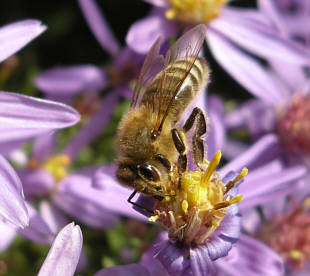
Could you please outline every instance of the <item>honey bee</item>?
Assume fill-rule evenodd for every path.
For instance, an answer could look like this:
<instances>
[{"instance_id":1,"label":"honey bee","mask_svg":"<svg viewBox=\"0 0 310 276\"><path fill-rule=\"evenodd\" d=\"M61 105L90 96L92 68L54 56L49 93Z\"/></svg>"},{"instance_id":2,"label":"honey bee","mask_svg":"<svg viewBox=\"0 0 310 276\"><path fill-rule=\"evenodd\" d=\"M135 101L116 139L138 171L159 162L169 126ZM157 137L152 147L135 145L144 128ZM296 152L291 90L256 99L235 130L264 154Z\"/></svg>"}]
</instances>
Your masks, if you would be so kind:
<instances>
[{"instance_id":1,"label":"honey bee","mask_svg":"<svg viewBox=\"0 0 310 276\"><path fill-rule=\"evenodd\" d=\"M165 186L169 183L176 170L179 174L187 169L187 146L185 133L195 124L195 128L192 140L192 153L194 162L199 166L203 162L204 153L203 141L201 136L206 133L207 126L204 114L198 107L194 109L182 128L176 126L185 110L199 92L203 90L207 83L209 72L205 59L198 56L201 51L206 31L204 25L199 25L187 32L174 43L165 56L159 55L161 41L160 37L153 45L145 60L135 87L129 111L122 119L119 125L117 138L118 168L115 175L123 185L129 186L135 189L134 193L128 198L129 202L137 191L161 199L167 196Z\"/></svg>"}]
</instances>

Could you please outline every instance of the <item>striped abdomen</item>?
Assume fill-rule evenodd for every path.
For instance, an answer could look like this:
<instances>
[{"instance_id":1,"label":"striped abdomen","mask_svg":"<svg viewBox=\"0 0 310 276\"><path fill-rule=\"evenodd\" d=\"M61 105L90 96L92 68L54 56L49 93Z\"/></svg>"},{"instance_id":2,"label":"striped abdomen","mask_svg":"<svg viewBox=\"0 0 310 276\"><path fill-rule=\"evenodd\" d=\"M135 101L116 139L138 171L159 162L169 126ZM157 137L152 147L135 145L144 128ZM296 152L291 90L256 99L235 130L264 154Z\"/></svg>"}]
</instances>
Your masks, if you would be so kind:
<instances>
[{"instance_id":1,"label":"striped abdomen","mask_svg":"<svg viewBox=\"0 0 310 276\"><path fill-rule=\"evenodd\" d=\"M205 86L208 78L208 68L205 59L198 57L195 62L193 57L188 57L179 59L167 66L167 68L156 76L148 87L141 101L141 105L144 105L154 110L154 112L158 111L162 114L169 108L169 112L168 116L174 121L177 121L188 105Z\"/></svg>"}]
</instances>

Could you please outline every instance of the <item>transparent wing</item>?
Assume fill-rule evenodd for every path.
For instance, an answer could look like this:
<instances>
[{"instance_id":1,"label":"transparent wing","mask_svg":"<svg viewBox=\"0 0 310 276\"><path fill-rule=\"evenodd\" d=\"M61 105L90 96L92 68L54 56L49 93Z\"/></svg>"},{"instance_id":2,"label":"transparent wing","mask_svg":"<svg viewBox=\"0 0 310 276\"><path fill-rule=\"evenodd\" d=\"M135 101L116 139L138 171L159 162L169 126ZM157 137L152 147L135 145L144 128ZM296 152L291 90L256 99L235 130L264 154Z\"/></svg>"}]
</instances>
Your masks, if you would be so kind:
<instances>
[{"instance_id":1,"label":"transparent wing","mask_svg":"<svg viewBox=\"0 0 310 276\"><path fill-rule=\"evenodd\" d=\"M164 63L164 67L161 80L161 83L158 88L158 98L159 102L155 106L159 107L157 114L156 128L159 133L169 113L171 107L176 98L178 92L184 81L190 72L202 48L203 43L205 38L206 30L206 25L200 24L187 32L178 39L175 44L174 43L168 52L167 52ZM173 77L166 78L166 74L173 75L179 74L178 69L174 69L171 65L178 60L183 61L182 67L186 69L182 73L180 80L176 84L173 80ZM165 106L165 110L162 110L161 106ZM171 91L168 95L165 91Z\"/></svg>"},{"instance_id":2,"label":"transparent wing","mask_svg":"<svg viewBox=\"0 0 310 276\"><path fill-rule=\"evenodd\" d=\"M139 103L144 93L146 87L151 78L155 75L162 69L163 63L163 57L159 54L160 46L162 42L162 38L158 38L154 44L153 45L145 59L139 76L135 87L133 97L132 96L130 107L134 108L139 105Z\"/></svg>"}]
</instances>

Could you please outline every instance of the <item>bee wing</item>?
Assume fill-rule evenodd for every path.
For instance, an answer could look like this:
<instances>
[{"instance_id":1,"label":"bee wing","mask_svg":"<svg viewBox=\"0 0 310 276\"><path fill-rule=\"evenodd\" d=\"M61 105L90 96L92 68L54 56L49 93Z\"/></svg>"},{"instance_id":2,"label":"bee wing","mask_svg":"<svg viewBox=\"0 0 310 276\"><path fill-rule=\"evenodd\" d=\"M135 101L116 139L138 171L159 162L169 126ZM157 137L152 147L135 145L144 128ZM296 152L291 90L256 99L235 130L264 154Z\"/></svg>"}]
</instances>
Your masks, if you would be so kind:
<instances>
[{"instance_id":1,"label":"bee wing","mask_svg":"<svg viewBox=\"0 0 310 276\"><path fill-rule=\"evenodd\" d=\"M139 103L144 93L147 83L150 81L151 77L155 75L162 69L163 65L163 56L159 54L160 46L162 42L162 38L158 38L153 45L146 57L136 84L135 87L133 96L131 100L130 108L133 108L139 105Z\"/></svg>"},{"instance_id":2,"label":"bee wing","mask_svg":"<svg viewBox=\"0 0 310 276\"><path fill-rule=\"evenodd\" d=\"M159 107L163 101L169 101L166 109L163 113L158 110L157 121L156 125L159 132L160 132L164 122L174 101L181 86L188 75L200 52L205 38L206 30L206 25L200 24L187 32L180 37L172 46L166 55L164 65L163 73L161 81L162 82L159 86L158 92L159 94ZM167 84L166 74L165 70L169 65L173 63L177 60L183 58L191 58L191 62L184 62L185 69L182 75L178 84L176 85L171 82ZM171 91L168 98L166 97L169 95L164 95L163 90L164 85L163 84L166 80L165 88ZM169 68L169 74L177 74L177 69L174 73L171 68ZM173 78L168 78L171 80Z\"/></svg>"}]
</instances>

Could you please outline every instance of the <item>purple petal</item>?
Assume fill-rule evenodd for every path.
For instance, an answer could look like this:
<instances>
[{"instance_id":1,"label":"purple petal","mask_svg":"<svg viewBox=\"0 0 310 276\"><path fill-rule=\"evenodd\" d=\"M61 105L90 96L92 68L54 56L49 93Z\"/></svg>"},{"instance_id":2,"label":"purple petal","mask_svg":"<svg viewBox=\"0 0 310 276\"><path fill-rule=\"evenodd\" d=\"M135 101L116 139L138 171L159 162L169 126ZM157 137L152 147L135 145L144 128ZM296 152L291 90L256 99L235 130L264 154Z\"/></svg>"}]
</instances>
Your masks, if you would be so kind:
<instances>
[{"instance_id":1,"label":"purple petal","mask_svg":"<svg viewBox=\"0 0 310 276\"><path fill-rule=\"evenodd\" d=\"M94 276L140 276L151 276L151 275L147 270L146 268L141 265L137 264L130 264L128 265L118 266L114 267L106 268L97 272Z\"/></svg>"},{"instance_id":2,"label":"purple petal","mask_svg":"<svg viewBox=\"0 0 310 276\"><path fill-rule=\"evenodd\" d=\"M287 30L285 22L284 17L285 16L281 15L280 10L277 6L276 2L274 1L272 1L258 0L258 6L261 11L270 18L283 35L289 36L288 35Z\"/></svg>"},{"instance_id":3,"label":"purple petal","mask_svg":"<svg viewBox=\"0 0 310 276\"><path fill-rule=\"evenodd\" d=\"M240 186L239 191L244 197L243 201L239 205L239 209L247 209L252 207L263 203L267 201L273 200L277 197L280 197L286 195L295 190L299 183L297 181L306 176L307 172L306 168L302 166L295 166L290 168L286 168L282 171L273 173L272 170L269 175L264 175L261 177L256 176L251 178L251 173L246 177L244 183Z\"/></svg>"},{"instance_id":4,"label":"purple petal","mask_svg":"<svg viewBox=\"0 0 310 276\"><path fill-rule=\"evenodd\" d=\"M265 25L261 22L244 17L242 17L242 13L236 13L232 16L227 14L223 15L216 20L213 20L210 24L214 30L216 30L224 36L240 46L252 53L265 58L278 59L290 63L302 65L309 65L310 61L310 52L308 49L301 47L297 44L290 41L284 38L274 29L269 26L271 25Z\"/></svg>"},{"instance_id":5,"label":"purple petal","mask_svg":"<svg viewBox=\"0 0 310 276\"><path fill-rule=\"evenodd\" d=\"M224 155L226 159L230 160L236 158L248 149L249 147L250 146L245 143L240 141L236 141L231 139L226 139L225 144L223 151L223 155Z\"/></svg>"},{"instance_id":6,"label":"purple petal","mask_svg":"<svg viewBox=\"0 0 310 276\"><path fill-rule=\"evenodd\" d=\"M155 258L159 260L166 269L168 271L169 275L184 275L182 274L186 269L190 268L190 264L189 260L185 257L186 253L186 250L184 249L179 248L168 240L161 244L160 247L159 251L155 256Z\"/></svg>"},{"instance_id":7,"label":"purple petal","mask_svg":"<svg viewBox=\"0 0 310 276\"><path fill-rule=\"evenodd\" d=\"M207 114L209 115L210 121L210 130L208 134L208 136L206 140L207 144L207 151L209 159L212 158L219 149L223 149L225 142L226 135L225 131L224 118L224 105L220 99L218 97L214 96L209 96L208 103L208 110Z\"/></svg>"},{"instance_id":8,"label":"purple petal","mask_svg":"<svg viewBox=\"0 0 310 276\"><path fill-rule=\"evenodd\" d=\"M16 229L10 225L10 226L0 220L0 251L1 253L7 249L10 245L16 236Z\"/></svg>"},{"instance_id":9,"label":"purple petal","mask_svg":"<svg viewBox=\"0 0 310 276\"><path fill-rule=\"evenodd\" d=\"M233 129L244 128L244 127L248 129L253 139L255 140L263 135L263 134L273 132L275 128L276 118L277 115L275 107L261 100L257 99L253 99L246 102L240 107L233 111L227 114L225 118L225 123L228 128Z\"/></svg>"},{"instance_id":10,"label":"purple petal","mask_svg":"<svg viewBox=\"0 0 310 276\"><path fill-rule=\"evenodd\" d=\"M139 53L143 53L144 54L148 52L156 40L161 37L164 41L176 35L177 33L177 26L171 20L167 20L162 14L154 14L143 19L138 21L131 26L127 34L126 41L129 46L134 50Z\"/></svg>"},{"instance_id":11,"label":"purple petal","mask_svg":"<svg viewBox=\"0 0 310 276\"><path fill-rule=\"evenodd\" d=\"M230 258L230 256L217 260L216 264L219 270L226 273L225 275L236 276L242 275L255 276L267 275L270 276L276 276L283 275L284 271L283 261L277 254L268 247L256 240L245 235L241 235L240 239L235 248L231 250L232 255L236 253L234 258Z\"/></svg>"},{"instance_id":12,"label":"purple petal","mask_svg":"<svg viewBox=\"0 0 310 276\"><path fill-rule=\"evenodd\" d=\"M168 1L166 0L144 0L144 1L149 3L155 6L162 7L167 7L168 5Z\"/></svg>"},{"instance_id":13,"label":"purple petal","mask_svg":"<svg viewBox=\"0 0 310 276\"><path fill-rule=\"evenodd\" d=\"M48 134L37 137L34 141L32 145L32 158L33 158L38 162L43 162L47 160L47 158L53 155L56 149L56 146L58 137L57 133L48 133Z\"/></svg>"},{"instance_id":14,"label":"purple petal","mask_svg":"<svg viewBox=\"0 0 310 276\"><path fill-rule=\"evenodd\" d=\"M102 217L106 216L110 217L112 212L115 214L120 214L142 220L146 219L144 216L133 210L127 200L132 191L120 185L115 178L115 169L113 169L112 174L99 170L95 175L93 180L94 180L96 187L101 187L100 189L93 187L90 178L83 176L74 175L66 178L66 181L60 185L60 193L65 196L67 196L78 203L78 201L85 202L84 209L95 217ZM103 200L104 198L110 200Z\"/></svg>"},{"instance_id":15,"label":"purple petal","mask_svg":"<svg viewBox=\"0 0 310 276\"><path fill-rule=\"evenodd\" d=\"M79 226L75 226L74 223L70 223L65 227L61 230L55 239L43 264L39 272L38 276L63 275L69 276L71 275L73 276L77 266L79 259L82 247L83 239L81 230Z\"/></svg>"},{"instance_id":16,"label":"purple petal","mask_svg":"<svg viewBox=\"0 0 310 276\"><path fill-rule=\"evenodd\" d=\"M216 59L224 68L231 75L255 96L268 103L275 104L282 100L282 96L281 91L265 68L251 57L243 52L229 41L221 34L212 28L209 28L207 32L207 40L211 50Z\"/></svg>"},{"instance_id":17,"label":"purple petal","mask_svg":"<svg viewBox=\"0 0 310 276\"><path fill-rule=\"evenodd\" d=\"M35 20L24 20L6 25L0 28L0 62L12 55L18 51L39 35L46 30L46 26L42 25L41 21Z\"/></svg>"},{"instance_id":18,"label":"purple petal","mask_svg":"<svg viewBox=\"0 0 310 276\"><path fill-rule=\"evenodd\" d=\"M258 159L262 156L265 157L266 153L270 152L270 149L275 147L276 144L277 146L278 141L277 137L275 135L269 134L271 135L266 135L257 142L252 146L245 152L230 162L221 169L221 174L224 175L231 171L239 171L244 167L248 167L252 164Z\"/></svg>"},{"instance_id":19,"label":"purple petal","mask_svg":"<svg viewBox=\"0 0 310 276\"><path fill-rule=\"evenodd\" d=\"M151 275L155 275L168 276L167 270L166 270L160 262L154 257L156 254L158 245L163 242L167 240L168 238L167 232L163 231L159 233L157 237L154 241L143 254L140 260L139 264L143 265L148 270Z\"/></svg>"},{"instance_id":20,"label":"purple petal","mask_svg":"<svg viewBox=\"0 0 310 276\"><path fill-rule=\"evenodd\" d=\"M45 201L40 202L39 208L40 212L40 213L44 219L44 220L53 233L56 233L67 224L67 220L64 216L64 215L59 209L52 205L47 201L43 200Z\"/></svg>"},{"instance_id":21,"label":"purple petal","mask_svg":"<svg viewBox=\"0 0 310 276\"><path fill-rule=\"evenodd\" d=\"M284 84L291 90L291 93L300 90L302 91L303 87L303 85L307 82L307 78L303 67L296 65L292 64L288 64L278 60L272 60L270 61L272 68L283 83Z\"/></svg>"},{"instance_id":22,"label":"purple petal","mask_svg":"<svg viewBox=\"0 0 310 276\"><path fill-rule=\"evenodd\" d=\"M200 246L200 247L193 248L195 249L190 248L190 262L191 270L194 276L203 276L212 275L216 273L215 267L213 263L210 258L207 248L203 246Z\"/></svg>"},{"instance_id":23,"label":"purple petal","mask_svg":"<svg viewBox=\"0 0 310 276\"><path fill-rule=\"evenodd\" d=\"M24 201L24 197L21 183L19 178L14 170L6 160L0 155L0 209L0 215L8 221L17 226L23 228L29 224L29 218L26 206Z\"/></svg>"},{"instance_id":24,"label":"purple petal","mask_svg":"<svg viewBox=\"0 0 310 276\"><path fill-rule=\"evenodd\" d=\"M81 128L78 132L69 142L63 151L63 154L70 156L71 160L75 159L81 150L92 142L100 133L104 128L109 121L111 117L118 100L118 95L113 91L107 95L102 101L100 110L94 115L86 125Z\"/></svg>"},{"instance_id":25,"label":"purple petal","mask_svg":"<svg viewBox=\"0 0 310 276\"><path fill-rule=\"evenodd\" d=\"M108 51L110 55L115 56L119 53L119 49L120 47L109 26L95 1L91 0L79 0L79 5L90 28L100 45L107 51Z\"/></svg>"},{"instance_id":26,"label":"purple petal","mask_svg":"<svg viewBox=\"0 0 310 276\"><path fill-rule=\"evenodd\" d=\"M27 198L29 197L38 196L43 196L47 194L53 187L55 183L55 181L54 177L50 173L43 169L22 169L24 170L19 170L17 171L20 178L23 184L24 192Z\"/></svg>"},{"instance_id":27,"label":"purple petal","mask_svg":"<svg viewBox=\"0 0 310 276\"><path fill-rule=\"evenodd\" d=\"M53 240L55 232L54 234L52 231L38 212L29 204L27 204L27 208L29 213L30 220L29 222L29 226L23 229L18 229L18 232L22 235L31 240L36 242L46 244L50 243Z\"/></svg>"},{"instance_id":28,"label":"purple petal","mask_svg":"<svg viewBox=\"0 0 310 276\"><path fill-rule=\"evenodd\" d=\"M38 129L47 130L63 128L76 124L80 119L80 115L72 108L63 104L59 103L18 94L0 91L0 129L5 129L12 128L13 130L18 128L23 129Z\"/></svg>"},{"instance_id":29,"label":"purple petal","mask_svg":"<svg viewBox=\"0 0 310 276\"><path fill-rule=\"evenodd\" d=\"M91 178L81 175L70 175L62 180L59 184L58 190L53 197L53 201L56 205L67 213L76 218L95 227L105 227L103 228L111 227L117 219L116 215L112 213L113 209L109 205L116 199L121 204L122 200L126 202L123 198L119 198L115 195L112 199L109 194L100 191L91 187ZM109 199L108 201L103 199Z\"/></svg>"},{"instance_id":30,"label":"purple petal","mask_svg":"<svg viewBox=\"0 0 310 276\"><path fill-rule=\"evenodd\" d=\"M105 73L102 68L96 66L90 65L79 65L75 66L61 67L55 68L45 71L35 78L35 84L37 88L46 93L54 95L63 96L72 96L78 93L95 90L101 90L105 88L107 84L107 81Z\"/></svg>"}]
</instances>

